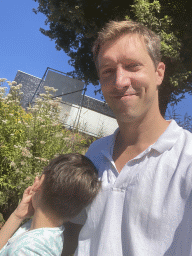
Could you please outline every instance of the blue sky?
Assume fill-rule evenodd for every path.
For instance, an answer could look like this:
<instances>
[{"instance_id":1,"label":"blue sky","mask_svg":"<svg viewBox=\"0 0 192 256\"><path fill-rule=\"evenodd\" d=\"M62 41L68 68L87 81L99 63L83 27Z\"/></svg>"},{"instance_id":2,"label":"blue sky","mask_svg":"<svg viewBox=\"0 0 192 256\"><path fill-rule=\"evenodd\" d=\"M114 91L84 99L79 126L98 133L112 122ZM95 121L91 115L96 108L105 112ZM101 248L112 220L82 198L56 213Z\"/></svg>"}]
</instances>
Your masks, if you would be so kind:
<instances>
[{"instance_id":1,"label":"blue sky","mask_svg":"<svg viewBox=\"0 0 192 256\"><path fill-rule=\"evenodd\" d=\"M1 36L0 51L1 55L0 78L6 78L11 81L13 81L18 70L20 70L24 72L40 78L44 75L46 68L49 67L64 72L72 71L73 69L68 63L69 57L62 51L57 51L55 48L55 42L51 40L39 32L40 27L47 29L44 23L46 17L40 13L36 15L31 10L39 5L32 0L0 0L0 8L1 12L0 16L1 32ZM192 95L186 95L186 99L182 100L175 108L176 113L180 115L182 120L185 114L192 116ZM90 96L101 100L100 95L95 96L94 91L94 85L89 85L86 95ZM171 107L167 108L171 111Z\"/></svg>"}]
</instances>

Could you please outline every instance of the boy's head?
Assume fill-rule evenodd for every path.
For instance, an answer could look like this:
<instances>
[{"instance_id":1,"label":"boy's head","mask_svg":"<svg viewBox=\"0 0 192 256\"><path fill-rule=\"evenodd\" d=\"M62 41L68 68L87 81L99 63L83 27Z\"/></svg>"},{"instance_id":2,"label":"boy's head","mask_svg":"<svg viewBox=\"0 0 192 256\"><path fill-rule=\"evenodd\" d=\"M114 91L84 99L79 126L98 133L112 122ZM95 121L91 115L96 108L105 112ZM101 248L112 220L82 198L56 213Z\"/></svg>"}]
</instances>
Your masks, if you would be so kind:
<instances>
[{"instance_id":1,"label":"boy's head","mask_svg":"<svg viewBox=\"0 0 192 256\"><path fill-rule=\"evenodd\" d=\"M101 186L101 182L98 180L97 171L95 167L91 161L86 157L80 154L76 153L69 154L61 155L50 161L49 165L45 167L40 180L40 200L39 200L42 210L48 211L52 213L56 216L60 218L66 219L70 219L74 217L86 206L94 199Z\"/></svg>"}]
</instances>

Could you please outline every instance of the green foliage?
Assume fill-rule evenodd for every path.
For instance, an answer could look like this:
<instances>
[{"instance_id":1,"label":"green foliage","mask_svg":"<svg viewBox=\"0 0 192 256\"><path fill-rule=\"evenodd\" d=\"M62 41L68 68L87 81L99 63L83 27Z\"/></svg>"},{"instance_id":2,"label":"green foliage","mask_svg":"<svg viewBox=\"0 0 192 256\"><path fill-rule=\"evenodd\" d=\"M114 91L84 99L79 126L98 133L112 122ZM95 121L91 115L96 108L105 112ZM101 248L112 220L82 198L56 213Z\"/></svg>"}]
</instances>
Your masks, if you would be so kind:
<instances>
[{"instance_id":1,"label":"green foliage","mask_svg":"<svg viewBox=\"0 0 192 256\"><path fill-rule=\"evenodd\" d=\"M133 5L131 5L132 9L133 10L131 10L136 18L137 21L143 24L160 35L162 40L161 43L161 47L162 55L176 59L179 58L179 53L181 46L181 44L178 39L171 30L172 22L172 18L167 15L166 15L162 18L160 18L161 8L160 2L156 0L152 2L152 3L146 0L135 0ZM126 19L130 19L130 17L126 15Z\"/></svg>"},{"instance_id":2,"label":"green foliage","mask_svg":"<svg viewBox=\"0 0 192 256\"><path fill-rule=\"evenodd\" d=\"M159 26L159 20L157 16L156 18L156 14L160 13L161 6L160 5L159 1L156 1L156 0L152 3L146 0L136 0L135 2L134 0L134 5L131 5L131 10L133 13L137 18L137 20L147 26L151 25L150 26L151 29L155 28ZM130 19L129 15L124 18L129 19Z\"/></svg>"},{"instance_id":3,"label":"green foliage","mask_svg":"<svg viewBox=\"0 0 192 256\"><path fill-rule=\"evenodd\" d=\"M41 97L36 99L35 105L28 108L27 113L20 105L20 97L22 93L20 90L22 85L16 85L16 82L8 82L10 89L9 94L5 95L5 87L1 86L0 89L0 127L1 131L0 136L0 213L2 208L4 212L8 211L17 205L18 201L26 187L32 184L35 176L41 174L43 167L47 165L50 159L51 159L58 154L75 152L84 153L89 145L89 141L81 134L77 133L73 133L64 129L62 124L59 119L60 108L59 106L60 98L52 98L55 91L55 89L50 87L45 87L45 93L40 95ZM0 82L2 86L6 79L1 79Z\"/></svg>"},{"instance_id":4,"label":"green foliage","mask_svg":"<svg viewBox=\"0 0 192 256\"><path fill-rule=\"evenodd\" d=\"M2 214L0 212L0 230L1 228L4 224L4 222L5 222Z\"/></svg>"}]
</instances>

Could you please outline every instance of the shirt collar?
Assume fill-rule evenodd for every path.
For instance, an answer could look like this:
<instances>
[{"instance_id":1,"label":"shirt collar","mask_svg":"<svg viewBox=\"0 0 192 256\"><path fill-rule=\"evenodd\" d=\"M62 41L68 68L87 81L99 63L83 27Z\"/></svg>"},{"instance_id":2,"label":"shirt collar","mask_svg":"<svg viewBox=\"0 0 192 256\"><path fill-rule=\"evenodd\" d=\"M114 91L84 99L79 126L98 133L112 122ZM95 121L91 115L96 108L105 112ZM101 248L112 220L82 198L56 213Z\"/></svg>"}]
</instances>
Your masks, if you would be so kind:
<instances>
[{"instance_id":1,"label":"shirt collar","mask_svg":"<svg viewBox=\"0 0 192 256\"><path fill-rule=\"evenodd\" d=\"M171 121L169 125L165 131L158 139L154 144L150 146L152 148L160 153L162 153L166 151L171 149L174 145L178 139L180 135L183 128L178 125L175 120L169 120Z\"/></svg>"},{"instance_id":2,"label":"shirt collar","mask_svg":"<svg viewBox=\"0 0 192 256\"><path fill-rule=\"evenodd\" d=\"M166 151L171 149L177 141L182 129L176 122L175 120L169 120L167 121L171 121L169 125L165 131L158 139L155 143L148 147L145 151L138 155L140 156L137 157L141 157L141 155L145 154L151 151L151 149L158 151L160 154ZM108 159L112 160L113 150L115 142L116 137L118 132L119 132L119 128L117 128L113 134L108 137L108 143L106 143L105 147L102 151L102 152Z\"/></svg>"},{"instance_id":3,"label":"shirt collar","mask_svg":"<svg viewBox=\"0 0 192 256\"><path fill-rule=\"evenodd\" d=\"M107 144L106 142L105 145L103 149L101 151L102 154L106 156L109 160L113 162L112 155L113 157L113 150L117 134L119 132L119 128L117 128L114 133L108 136Z\"/></svg>"}]
</instances>

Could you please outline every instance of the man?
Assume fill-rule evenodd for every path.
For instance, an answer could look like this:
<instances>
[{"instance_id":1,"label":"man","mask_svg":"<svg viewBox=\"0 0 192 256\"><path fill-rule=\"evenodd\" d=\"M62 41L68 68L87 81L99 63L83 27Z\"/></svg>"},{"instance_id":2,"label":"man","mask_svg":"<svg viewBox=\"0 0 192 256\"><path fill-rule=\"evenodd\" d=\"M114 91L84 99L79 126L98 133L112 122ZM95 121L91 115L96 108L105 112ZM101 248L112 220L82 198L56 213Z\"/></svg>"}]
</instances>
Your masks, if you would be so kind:
<instances>
[{"instance_id":1,"label":"man","mask_svg":"<svg viewBox=\"0 0 192 256\"><path fill-rule=\"evenodd\" d=\"M116 22L112 21L100 32L93 48L93 53L100 80L101 88L106 101L115 114L119 127L113 135L102 138L94 142L90 147L86 155L92 160L99 172L99 176L102 181L102 189L94 201L87 209L87 218L79 236L78 245L75 256L129 256L192 255L191 245L192 241L192 206L191 202L192 196L192 134L178 126L174 120L168 122L161 116L158 101L158 89L164 79L165 65L161 62L160 49L160 38L148 29L140 24L129 21ZM80 227L75 228L75 224L69 224L75 234ZM80 219L82 213L76 223L83 224Z\"/></svg>"}]
</instances>

